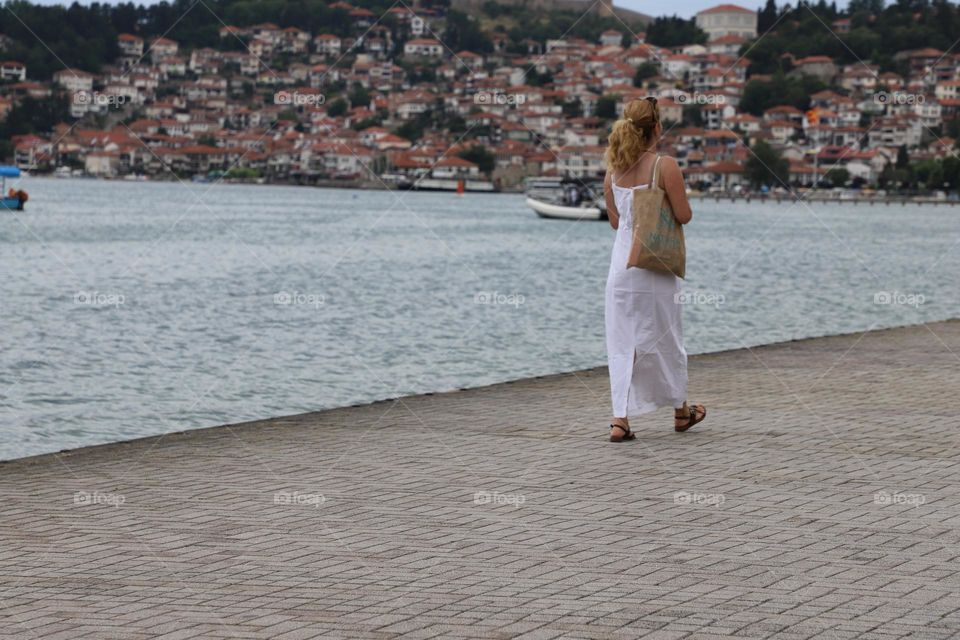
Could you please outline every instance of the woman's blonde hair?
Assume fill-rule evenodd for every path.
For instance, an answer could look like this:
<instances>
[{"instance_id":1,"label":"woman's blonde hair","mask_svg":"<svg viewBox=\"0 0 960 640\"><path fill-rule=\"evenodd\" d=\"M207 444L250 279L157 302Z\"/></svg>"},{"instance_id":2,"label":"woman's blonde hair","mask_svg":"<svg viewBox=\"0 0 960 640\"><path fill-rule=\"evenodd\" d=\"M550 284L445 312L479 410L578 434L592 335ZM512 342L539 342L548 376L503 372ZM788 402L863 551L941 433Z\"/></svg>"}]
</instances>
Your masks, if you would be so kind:
<instances>
[{"instance_id":1,"label":"woman's blonde hair","mask_svg":"<svg viewBox=\"0 0 960 640\"><path fill-rule=\"evenodd\" d=\"M653 141L654 132L660 121L659 109L654 98L633 99L625 105L623 116L615 122L608 138L608 146L605 159L608 167L619 172L629 169L636 163L642 153L647 151Z\"/></svg>"}]
</instances>

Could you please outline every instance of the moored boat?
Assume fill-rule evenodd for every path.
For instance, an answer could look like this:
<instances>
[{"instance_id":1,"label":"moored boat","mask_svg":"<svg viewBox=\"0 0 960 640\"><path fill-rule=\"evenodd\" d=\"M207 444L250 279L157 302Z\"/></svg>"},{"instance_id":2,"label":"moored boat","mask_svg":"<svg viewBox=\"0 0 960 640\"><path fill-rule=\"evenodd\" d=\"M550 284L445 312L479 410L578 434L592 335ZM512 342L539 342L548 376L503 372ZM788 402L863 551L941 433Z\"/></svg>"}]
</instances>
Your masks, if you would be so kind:
<instances>
[{"instance_id":1,"label":"moored boat","mask_svg":"<svg viewBox=\"0 0 960 640\"><path fill-rule=\"evenodd\" d=\"M607 216L601 181L556 177L539 177L537 178L528 178L525 183L526 203L539 217L553 219L584 220L606 220Z\"/></svg>"},{"instance_id":2,"label":"moored boat","mask_svg":"<svg viewBox=\"0 0 960 640\"><path fill-rule=\"evenodd\" d=\"M6 188L6 178L17 178L21 177L21 170L15 166L0 166L0 178L2 178L2 183L0 183L0 193L5 194L0 201L0 207L10 210L23 210L24 206L28 199L28 194L21 189L11 188L8 192Z\"/></svg>"}]
</instances>

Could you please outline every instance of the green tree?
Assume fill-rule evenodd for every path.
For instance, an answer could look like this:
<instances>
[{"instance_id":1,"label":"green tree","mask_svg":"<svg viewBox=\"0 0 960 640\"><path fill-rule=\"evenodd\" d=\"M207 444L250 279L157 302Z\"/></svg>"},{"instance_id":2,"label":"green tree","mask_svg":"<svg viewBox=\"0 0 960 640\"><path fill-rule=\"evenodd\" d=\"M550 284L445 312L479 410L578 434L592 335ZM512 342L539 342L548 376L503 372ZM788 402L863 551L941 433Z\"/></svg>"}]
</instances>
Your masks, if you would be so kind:
<instances>
[{"instance_id":1,"label":"green tree","mask_svg":"<svg viewBox=\"0 0 960 640\"><path fill-rule=\"evenodd\" d=\"M657 76L659 73L659 69L656 64L649 62L645 62L637 67L633 82L634 87L642 87L645 81L650 78Z\"/></svg>"},{"instance_id":2,"label":"green tree","mask_svg":"<svg viewBox=\"0 0 960 640\"><path fill-rule=\"evenodd\" d=\"M752 153L747 161L745 169L747 178L753 188L758 188L764 186L773 187L786 186L789 182L789 162L783 158L779 152L764 141L758 141L751 149Z\"/></svg>"},{"instance_id":3,"label":"green tree","mask_svg":"<svg viewBox=\"0 0 960 640\"><path fill-rule=\"evenodd\" d=\"M68 100L64 94L56 94L52 97L45 99L37 99L27 96L14 105L8 113L6 118L0 125L0 140L8 140L14 136L24 134L45 134L51 131L55 125L70 119L69 113Z\"/></svg>"},{"instance_id":4,"label":"green tree","mask_svg":"<svg viewBox=\"0 0 960 640\"><path fill-rule=\"evenodd\" d=\"M456 52L464 50L471 51L475 53L487 53L493 51L493 45L490 39L481 29L478 22L470 16L460 11L452 10L447 13L446 20L446 28L443 34L442 41L451 49Z\"/></svg>"},{"instance_id":5,"label":"green tree","mask_svg":"<svg viewBox=\"0 0 960 640\"><path fill-rule=\"evenodd\" d=\"M348 98L351 107L368 107L371 100L369 91L358 82L355 82Z\"/></svg>"},{"instance_id":6,"label":"green tree","mask_svg":"<svg viewBox=\"0 0 960 640\"><path fill-rule=\"evenodd\" d=\"M840 167L835 167L828 170L823 179L827 181L835 188L844 186L850 181L850 175L847 169Z\"/></svg>"},{"instance_id":7,"label":"green tree","mask_svg":"<svg viewBox=\"0 0 960 640\"><path fill-rule=\"evenodd\" d=\"M779 15L775 0L767 0L766 4L762 10L758 14L758 33L762 34L767 32L770 28L774 26Z\"/></svg>"},{"instance_id":8,"label":"green tree","mask_svg":"<svg viewBox=\"0 0 960 640\"><path fill-rule=\"evenodd\" d=\"M327 110L328 115L333 118L339 117L345 114L348 108L346 101L342 98L337 97L330 105Z\"/></svg>"},{"instance_id":9,"label":"green tree","mask_svg":"<svg viewBox=\"0 0 960 640\"><path fill-rule=\"evenodd\" d=\"M597 99L595 110L595 115L600 118L607 119L615 119L617 116L616 109L618 98L610 95L604 95Z\"/></svg>"},{"instance_id":10,"label":"green tree","mask_svg":"<svg viewBox=\"0 0 960 640\"><path fill-rule=\"evenodd\" d=\"M696 26L694 19L684 19L675 15L671 17L658 17L646 27L646 41L652 44L663 47L672 47L690 44L705 43L707 39L706 33Z\"/></svg>"},{"instance_id":11,"label":"green tree","mask_svg":"<svg viewBox=\"0 0 960 640\"><path fill-rule=\"evenodd\" d=\"M457 154L461 158L477 164L481 172L489 175L493 170L495 166L495 156L485 146L479 145L473 145Z\"/></svg>"},{"instance_id":12,"label":"green tree","mask_svg":"<svg viewBox=\"0 0 960 640\"><path fill-rule=\"evenodd\" d=\"M906 145L901 145L898 149L897 153L896 164L896 169L901 169L906 167L910 164L910 160L909 153L907 149Z\"/></svg>"},{"instance_id":13,"label":"green tree","mask_svg":"<svg viewBox=\"0 0 960 640\"><path fill-rule=\"evenodd\" d=\"M790 105L802 110L808 109L810 104L810 95L827 87L823 82L810 76L794 77L789 77L779 71L769 80L751 80L746 84L739 108L755 116L761 116L765 110L775 106Z\"/></svg>"},{"instance_id":14,"label":"green tree","mask_svg":"<svg viewBox=\"0 0 960 640\"><path fill-rule=\"evenodd\" d=\"M412 142L415 142L422 137L424 129L422 125L415 120L408 120L394 130L394 134L399 136Z\"/></svg>"}]
</instances>

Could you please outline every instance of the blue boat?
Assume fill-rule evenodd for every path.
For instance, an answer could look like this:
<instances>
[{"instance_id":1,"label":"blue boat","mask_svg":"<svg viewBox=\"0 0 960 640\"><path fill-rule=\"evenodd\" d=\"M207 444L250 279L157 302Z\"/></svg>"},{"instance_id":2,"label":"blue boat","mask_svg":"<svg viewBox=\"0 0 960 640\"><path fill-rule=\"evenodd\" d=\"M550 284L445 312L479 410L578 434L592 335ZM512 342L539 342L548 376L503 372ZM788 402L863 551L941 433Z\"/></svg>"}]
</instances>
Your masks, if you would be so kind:
<instances>
[{"instance_id":1,"label":"blue boat","mask_svg":"<svg viewBox=\"0 0 960 640\"><path fill-rule=\"evenodd\" d=\"M6 188L6 178L18 178L22 175L18 167L12 166L0 166L0 178L2 178L2 186L0 186L0 194L4 194L0 201L0 208L12 210L24 210L24 205L28 199L27 193L23 190L11 188L8 192Z\"/></svg>"}]
</instances>

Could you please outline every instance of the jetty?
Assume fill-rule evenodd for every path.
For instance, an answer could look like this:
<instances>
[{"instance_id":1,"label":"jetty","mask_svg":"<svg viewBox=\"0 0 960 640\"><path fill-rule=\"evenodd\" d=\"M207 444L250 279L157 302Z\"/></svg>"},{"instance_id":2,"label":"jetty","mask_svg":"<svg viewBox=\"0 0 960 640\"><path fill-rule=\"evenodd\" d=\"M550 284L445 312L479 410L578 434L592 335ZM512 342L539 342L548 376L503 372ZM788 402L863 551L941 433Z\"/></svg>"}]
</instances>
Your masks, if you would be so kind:
<instances>
[{"instance_id":1,"label":"jetty","mask_svg":"<svg viewBox=\"0 0 960 640\"><path fill-rule=\"evenodd\" d=\"M0 637L58 639L563 638L725 638L830 639L956 638L960 624L960 320L699 355L690 359L691 399L707 404L708 419L687 433L675 434L669 409L633 420L636 442L608 443L609 397L605 367L458 391L398 398L361 406L181 432L0 463Z\"/></svg>"}]
</instances>

